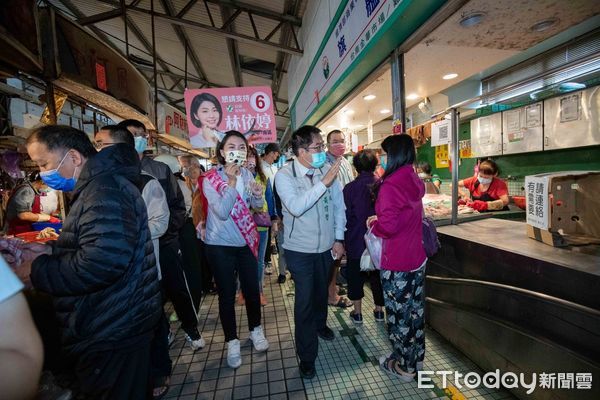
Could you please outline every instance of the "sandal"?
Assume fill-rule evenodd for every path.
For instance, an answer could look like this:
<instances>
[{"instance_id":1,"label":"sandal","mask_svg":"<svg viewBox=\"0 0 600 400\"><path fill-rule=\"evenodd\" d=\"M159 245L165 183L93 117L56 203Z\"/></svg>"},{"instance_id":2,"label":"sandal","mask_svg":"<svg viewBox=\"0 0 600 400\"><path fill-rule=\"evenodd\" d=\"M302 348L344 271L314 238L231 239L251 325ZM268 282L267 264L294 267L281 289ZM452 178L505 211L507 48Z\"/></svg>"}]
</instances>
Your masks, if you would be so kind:
<instances>
[{"instance_id":1,"label":"sandal","mask_svg":"<svg viewBox=\"0 0 600 400\"><path fill-rule=\"evenodd\" d=\"M380 368L390 375L398 378L401 382L405 383L409 383L414 380L415 374L411 374L400 369L398 365L398 361L390 356L385 356L380 357L379 362Z\"/></svg>"},{"instance_id":2,"label":"sandal","mask_svg":"<svg viewBox=\"0 0 600 400\"><path fill-rule=\"evenodd\" d=\"M168 392L170 385L170 377L166 376L166 377L159 378L158 377L156 386L152 389L152 398L155 400L159 400L163 398Z\"/></svg>"},{"instance_id":3,"label":"sandal","mask_svg":"<svg viewBox=\"0 0 600 400\"><path fill-rule=\"evenodd\" d=\"M354 304L348 298L342 297L340 296L337 302L338 303L328 303L329 306L332 306L342 308L347 308L352 306Z\"/></svg>"}]
</instances>

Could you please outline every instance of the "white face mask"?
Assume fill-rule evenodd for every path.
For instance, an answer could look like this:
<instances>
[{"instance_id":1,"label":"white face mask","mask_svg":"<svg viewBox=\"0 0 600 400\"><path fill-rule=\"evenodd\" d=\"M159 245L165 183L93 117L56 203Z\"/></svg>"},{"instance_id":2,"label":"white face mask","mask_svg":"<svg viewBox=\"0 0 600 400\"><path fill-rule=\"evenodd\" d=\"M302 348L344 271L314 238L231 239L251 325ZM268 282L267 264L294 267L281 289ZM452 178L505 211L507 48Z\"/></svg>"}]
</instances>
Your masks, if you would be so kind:
<instances>
[{"instance_id":1,"label":"white face mask","mask_svg":"<svg viewBox=\"0 0 600 400\"><path fill-rule=\"evenodd\" d=\"M232 163L242 165L246 160L247 155L247 151L245 150L227 150L229 151L225 151L226 155L225 159L227 164Z\"/></svg>"},{"instance_id":2,"label":"white face mask","mask_svg":"<svg viewBox=\"0 0 600 400\"><path fill-rule=\"evenodd\" d=\"M480 184L485 185L491 184L493 178L484 178L480 176L478 176L478 182L479 180Z\"/></svg>"},{"instance_id":3,"label":"white face mask","mask_svg":"<svg viewBox=\"0 0 600 400\"><path fill-rule=\"evenodd\" d=\"M423 172L419 172L421 173L418 173L418 177L422 179L428 178L428 174Z\"/></svg>"}]
</instances>

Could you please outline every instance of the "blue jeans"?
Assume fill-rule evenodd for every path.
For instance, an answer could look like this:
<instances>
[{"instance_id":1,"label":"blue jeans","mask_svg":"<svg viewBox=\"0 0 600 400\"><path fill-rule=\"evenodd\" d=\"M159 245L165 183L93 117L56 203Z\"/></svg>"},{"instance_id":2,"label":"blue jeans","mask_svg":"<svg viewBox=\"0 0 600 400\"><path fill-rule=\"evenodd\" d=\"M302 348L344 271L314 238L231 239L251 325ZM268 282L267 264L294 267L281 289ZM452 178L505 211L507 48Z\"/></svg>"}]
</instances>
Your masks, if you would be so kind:
<instances>
[{"instance_id":1,"label":"blue jeans","mask_svg":"<svg viewBox=\"0 0 600 400\"><path fill-rule=\"evenodd\" d=\"M283 228L280 228L279 232L277 234L276 241L277 239L278 253L278 258L279 274L282 275L286 275L287 268L287 264L285 255L285 251L283 247L284 241L284 232Z\"/></svg>"},{"instance_id":2,"label":"blue jeans","mask_svg":"<svg viewBox=\"0 0 600 400\"><path fill-rule=\"evenodd\" d=\"M264 270L265 264L265 256L267 248L268 240L268 231L259 231L260 238L258 252L258 278L260 293L264 292L263 291Z\"/></svg>"}]
</instances>

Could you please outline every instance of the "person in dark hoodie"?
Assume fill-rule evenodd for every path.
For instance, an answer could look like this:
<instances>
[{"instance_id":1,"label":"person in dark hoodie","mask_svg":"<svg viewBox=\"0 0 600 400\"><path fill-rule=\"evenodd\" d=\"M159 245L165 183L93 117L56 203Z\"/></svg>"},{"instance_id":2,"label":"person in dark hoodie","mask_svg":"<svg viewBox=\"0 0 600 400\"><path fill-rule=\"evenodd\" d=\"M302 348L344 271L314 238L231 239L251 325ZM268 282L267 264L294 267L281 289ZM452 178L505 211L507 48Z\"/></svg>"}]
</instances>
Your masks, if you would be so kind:
<instances>
[{"instance_id":1,"label":"person in dark hoodie","mask_svg":"<svg viewBox=\"0 0 600 400\"><path fill-rule=\"evenodd\" d=\"M65 353L73 359L81 395L87 399L147 399L150 358L150 344L161 313L160 289L145 204L138 189L140 174L140 162L134 150L129 145L117 144L97 154L86 134L72 127L56 125L38 128L28 137L27 150L32 160L39 166L44 183L54 189L72 193L69 213L66 218L59 238L53 245L31 244L24 247L21 264L16 267L16 272L26 283L28 276L34 288L47 293L53 297L58 318L62 326L62 340Z\"/></svg>"},{"instance_id":2,"label":"person in dark hoodie","mask_svg":"<svg viewBox=\"0 0 600 400\"><path fill-rule=\"evenodd\" d=\"M133 119L128 119L119 123L118 127L124 128L133 134L135 149L139 156L142 170L156 178L160 183L165 193L170 213L168 231L159 239L160 249L159 255L162 275L162 284L167 298L171 300L178 317L181 322L181 328L186 332L186 340L194 351L204 348L206 343L198 330L197 311L194 307L191 295L188 290L180 253L179 233L186 222L186 216L187 212L183 195L176 178L166 164L152 159L144 154L147 146L149 135L143 123Z\"/></svg>"}]
</instances>

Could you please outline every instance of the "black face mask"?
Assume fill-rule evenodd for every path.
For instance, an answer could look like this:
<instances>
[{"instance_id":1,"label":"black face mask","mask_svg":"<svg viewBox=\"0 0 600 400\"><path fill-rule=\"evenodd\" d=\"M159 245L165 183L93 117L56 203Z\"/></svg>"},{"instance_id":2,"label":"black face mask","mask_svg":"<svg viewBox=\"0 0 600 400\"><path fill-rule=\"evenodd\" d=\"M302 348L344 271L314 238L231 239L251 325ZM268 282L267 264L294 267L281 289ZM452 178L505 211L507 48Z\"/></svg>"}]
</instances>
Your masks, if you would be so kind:
<instances>
[{"instance_id":1,"label":"black face mask","mask_svg":"<svg viewBox=\"0 0 600 400\"><path fill-rule=\"evenodd\" d=\"M273 163L275 164L279 162L280 158L280 156L278 156L274 161Z\"/></svg>"}]
</instances>

